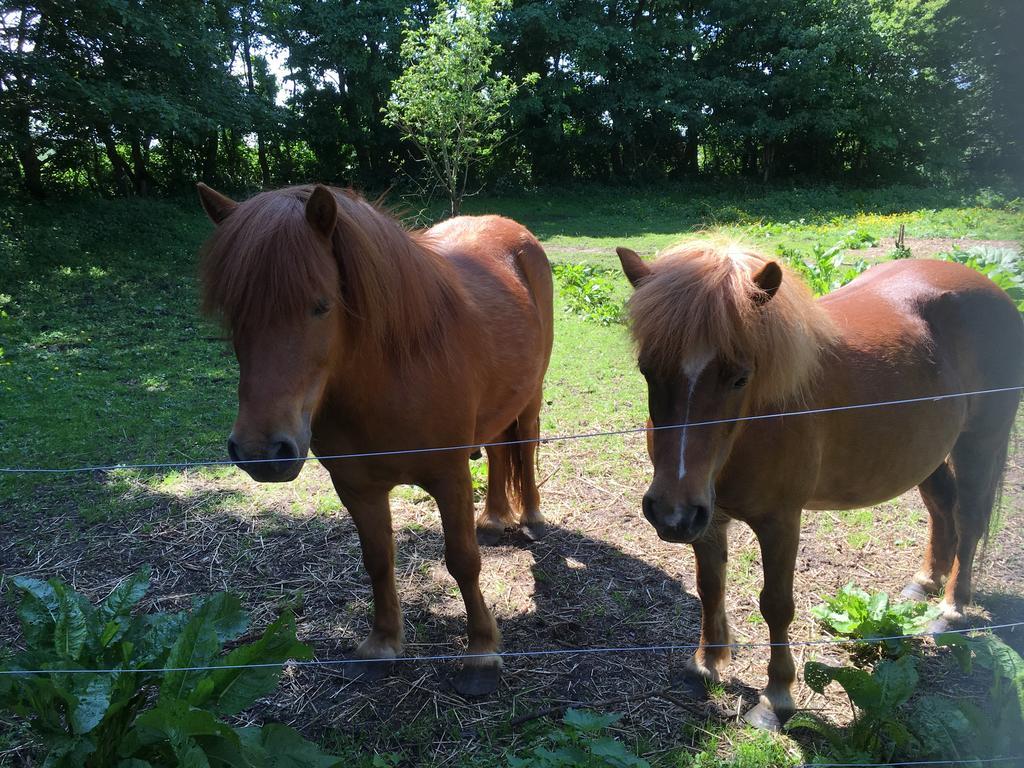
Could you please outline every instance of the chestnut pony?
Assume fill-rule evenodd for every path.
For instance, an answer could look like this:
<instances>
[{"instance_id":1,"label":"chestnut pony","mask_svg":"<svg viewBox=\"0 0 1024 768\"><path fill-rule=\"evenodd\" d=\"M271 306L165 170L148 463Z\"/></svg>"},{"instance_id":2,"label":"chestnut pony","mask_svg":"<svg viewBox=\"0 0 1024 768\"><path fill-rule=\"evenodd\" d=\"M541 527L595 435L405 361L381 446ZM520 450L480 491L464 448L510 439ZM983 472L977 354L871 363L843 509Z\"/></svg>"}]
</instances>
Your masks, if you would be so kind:
<instances>
[{"instance_id":1,"label":"chestnut pony","mask_svg":"<svg viewBox=\"0 0 1024 768\"><path fill-rule=\"evenodd\" d=\"M496 216L454 218L422 232L408 232L394 219L355 194L317 185L267 191L239 204L200 184L201 203L217 227L205 247L201 266L205 310L221 314L228 327L240 369L238 415L228 442L229 454L255 481L290 481L300 473L308 450L319 456L456 446L460 449L321 461L357 528L374 595L373 628L354 654L360 660L395 658L403 653L403 623L394 577L394 543L388 493L398 484L418 484L437 500L443 526L446 564L464 596L468 619L469 653L453 683L463 695L483 695L496 689L500 674L499 630L479 588L480 555L474 531L474 505L469 460L473 445L499 441L534 441L488 448L488 491L479 527L492 538L515 523L509 497L521 503L521 522L536 535L542 527L535 468L543 380L552 347L552 277L547 257L536 239L519 224ZM355 664L364 679L379 676L386 664Z\"/></svg>"},{"instance_id":2,"label":"chestnut pony","mask_svg":"<svg viewBox=\"0 0 1024 768\"><path fill-rule=\"evenodd\" d=\"M759 603L772 641L766 690L745 719L760 727L777 728L793 711L794 662L787 642L794 613L793 582L802 510L845 509L873 506L918 486L930 515L930 539L922 566L907 591L922 599L945 581L945 621L958 619L971 596L971 569L979 539L985 534L1001 479L1020 393L1013 391L908 404L665 429L658 427L1017 386L1024 384L1024 326L1014 303L994 283L967 267L940 261L904 260L877 265L845 287L816 301L802 282L773 261L735 244L700 241L675 247L652 264L626 248L617 249L625 274L636 289L628 304L640 369L647 379L652 430L647 437L655 475L642 503L643 513L664 541L691 543L695 551L697 588L702 604L701 646L687 665L688 681L717 680L730 657L730 634L724 608L728 523L734 519L748 523L760 543L765 580Z\"/></svg>"}]
</instances>

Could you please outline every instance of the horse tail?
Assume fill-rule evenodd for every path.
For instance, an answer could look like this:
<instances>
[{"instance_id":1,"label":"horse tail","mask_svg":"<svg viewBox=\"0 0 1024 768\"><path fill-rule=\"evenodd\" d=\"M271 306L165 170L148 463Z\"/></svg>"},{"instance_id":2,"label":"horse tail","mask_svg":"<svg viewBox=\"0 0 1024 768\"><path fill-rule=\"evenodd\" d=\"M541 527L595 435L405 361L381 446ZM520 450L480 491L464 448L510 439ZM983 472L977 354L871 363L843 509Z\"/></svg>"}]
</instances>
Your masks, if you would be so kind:
<instances>
[{"instance_id":1,"label":"horse tail","mask_svg":"<svg viewBox=\"0 0 1024 768\"><path fill-rule=\"evenodd\" d=\"M1003 523L1003 502L1008 458L1010 454L1010 446L1013 445L1013 456L1019 455L1019 434L1015 418L1012 428L996 457L997 462L997 470L993 472L990 491L993 501L984 526L983 553L986 549L991 535L999 530Z\"/></svg>"},{"instance_id":2,"label":"horse tail","mask_svg":"<svg viewBox=\"0 0 1024 768\"><path fill-rule=\"evenodd\" d=\"M528 491L525 486L528 475L528 467L533 466L538 448L537 441L524 431L518 418L507 429L502 439L511 443L503 453L506 463L505 471L507 497L514 509L523 510L524 500L527 496Z\"/></svg>"}]
</instances>

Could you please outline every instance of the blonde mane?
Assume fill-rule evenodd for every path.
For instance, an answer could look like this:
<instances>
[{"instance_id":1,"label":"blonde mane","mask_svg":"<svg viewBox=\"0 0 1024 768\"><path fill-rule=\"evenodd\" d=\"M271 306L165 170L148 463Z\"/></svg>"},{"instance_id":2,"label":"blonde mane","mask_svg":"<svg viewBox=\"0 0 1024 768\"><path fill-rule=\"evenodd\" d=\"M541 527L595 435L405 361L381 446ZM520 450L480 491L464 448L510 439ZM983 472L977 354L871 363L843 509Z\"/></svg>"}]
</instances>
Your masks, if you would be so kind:
<instances>
[{"instance_id":1,"label":"blonde mane","mask_svg":"<svg viewBox=\"0 0 1024 768\"><path fill-rule=\"evenodd\" d=\"M272 321L297 317L324 300L339 302L346 316L351 352L406 363L416 353L426 353L428 357L446 356L454 332L459 334L468 301L450 261L434 250L420 232L408 232L393 217L353 192L333 190L338 210L337 224L331 238L331 249L339 279L335 279L330 260L318 257L323 245L305 218L305 205L314 187L307 185L262 193L239 205L218 227L204 249L201 265L204 311L219 314L231 329L257 331Z\"/></svg>"},{"instance_id":2,"label":"blonde mane","mask_svg":"<svg viewBox=\"0 0 1024 768\"><path fill-rule=\"evenodd\" d=\"M684 360L718 354L730 360L752 364L754 371L750 384L755 407L802 400L821 369L822 351L836 339L837 330L800 278L783 266L783 282L773 297L764 304L757 301L760 290L751 277L770 259L733 241L704 239L673 246L651 265L651 273L638 287L628 302L632 332L644 362L662 371L677 370Z\"/></svg>"}]
</instances>

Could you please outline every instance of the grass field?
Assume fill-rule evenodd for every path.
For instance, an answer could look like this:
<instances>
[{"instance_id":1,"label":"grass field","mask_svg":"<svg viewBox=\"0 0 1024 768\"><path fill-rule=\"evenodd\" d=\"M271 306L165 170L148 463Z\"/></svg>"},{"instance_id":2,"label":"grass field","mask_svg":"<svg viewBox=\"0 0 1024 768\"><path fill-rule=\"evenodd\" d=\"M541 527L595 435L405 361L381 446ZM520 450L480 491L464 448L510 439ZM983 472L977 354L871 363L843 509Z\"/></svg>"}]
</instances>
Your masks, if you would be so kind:
<instances>
[{"instance_id":1,"label":"grass field","mask_svg":"<svg viewBox=\"0 0 1024 768\"><path fill-rule=\"evenodd\" d=\"M217 327L197 317L196 252L211 228L194 201L131 200L0 206L0 466L47 467L219 459L234 416L235 362ZM283 602L301 597L300 634L324 658L339 658L365 631L369 598L354 532L321 468L310 465L290 486L259 486L232 468L0 477L0 572L65 578L97 596L144 561L155 564L153 603L186 604L190 595L224 588L240 591L260 624ZM328 672L296 672L277 695L250 716L291 722L359 764L499 765L548 727L542 720L511 729L511 718L563 703L606 707L626 715L613 730L655 765L685 765L696 754L704 766L741 754L751 767L810 758L814 745L747 733L727 723L763 681L765 659L753 651L740 654L730 671L736 676L708 706L654 696L680 659L651 656L513 660L501 691L493 700L468 705L444 689L442 671L428 665L406 668L374 689L359 689ZM506 649L694 642L700 624L690 549L662 544L637 512L649 471L639 435L549 445L541 451L544 506L555 532L538 545L513 540L485 552L484 590L502 626ZM884 258L901 223L917 256L979 241L1019 252L1024 233L1020 204L994 195L903 188L863 191L829 189L731 190L690 188L662 191L584 190L469 200L468 213L497 212L520 220L538 234L554 263L615 267L614 246L624 244L646 255L705 229L745 238L767 249L830 246L853 235L869 259ZM896 590L916 567L925 532L923 507L909 494L875 509L810 517L797 573L798 615L793 637L819 637L805 609L852 577L868 588ZM623 324L596 324L569 312L558 298L555 348L546 387L545 433L560 434L640 425L646 417L645 393ZM436 510L422 491L400 488L395 495L400 585L411 654L452 653L463 630L462 603L442 564ZM1024 614L1020 526L1022 473L1012 466L1003 527L991 545L975 617L1011 621ZM767 640L756 605L761 563L749 530L735 527L730 569L730 617L740 640ZM13 723L0 723L0 766L27 760L24 736ZM799 704L841 720L850 713L838 696L822 699L801 688ZM609 272L611 301L627 296L626 280ZM938 658L929 680L935 685L948 667ZM13 641L11 622L4 620L0 640Z\"/></svg>"}]
</instances>

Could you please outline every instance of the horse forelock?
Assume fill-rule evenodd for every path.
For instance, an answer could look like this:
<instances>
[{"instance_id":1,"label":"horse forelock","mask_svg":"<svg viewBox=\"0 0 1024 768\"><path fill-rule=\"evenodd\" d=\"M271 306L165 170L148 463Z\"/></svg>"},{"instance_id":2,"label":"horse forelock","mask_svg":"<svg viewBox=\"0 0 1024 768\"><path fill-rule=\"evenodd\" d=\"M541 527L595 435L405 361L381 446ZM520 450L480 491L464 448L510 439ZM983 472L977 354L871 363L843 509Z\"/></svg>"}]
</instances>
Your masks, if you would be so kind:
<instances>
[{"instance_id":1,"label":"horse forelock","mask_svg":"<svg viewBox=\"0 0 1024 768\"><path fill-rule=\"evenodd\" d=\"M416 350L446 354L445 343L466 300L450 265L420 234L405 230L393 217L353 192L334 191L339 215L327 249L305 218L305 205L314 187L304 186L262 193L243 203L219 225L205 247L202 260L203 310L220 316L233 331L258 330L263 326L308 312L323 299L339 302L349 327L350 352L398 361L408 361Z\"/></svg>"},{"instance_id":2,"label":"horse forelock","mask_svg":"<svg viewBox=\"0 0 1024 768\"><path fill-rule=\"evenodd\" d=\"M319 301L338 298L337 268L304 216L305 198L302 187L259 194L243 203L218 226L204 248L201 264L203 310L209 314L217 314L232 331L258 330L273 322L290 319L309 312Z\"/></svg>"},{"instance_id":3,"label":"horse forelock","mask_svg":"<svg viewBox=\"0 0 1024 768\"><path fill-rule=\"evenodd\" d=\"M632 333L646 364L667 373L696 360L717 356L754 366L751 384L754 404L781 403L803 398L821 368L821 351L834 340L836 332L828 316L817 305L804 283L786 268L781 286L769 302L757 302L759 290L752 277L769 259L732 241L699 240L671 248L652 265L651 274L637 289L628 302Z\"/></svg>"}]
</instances>

